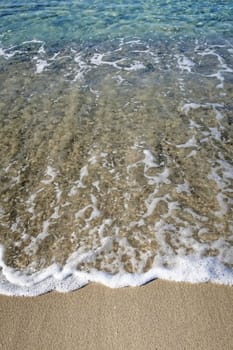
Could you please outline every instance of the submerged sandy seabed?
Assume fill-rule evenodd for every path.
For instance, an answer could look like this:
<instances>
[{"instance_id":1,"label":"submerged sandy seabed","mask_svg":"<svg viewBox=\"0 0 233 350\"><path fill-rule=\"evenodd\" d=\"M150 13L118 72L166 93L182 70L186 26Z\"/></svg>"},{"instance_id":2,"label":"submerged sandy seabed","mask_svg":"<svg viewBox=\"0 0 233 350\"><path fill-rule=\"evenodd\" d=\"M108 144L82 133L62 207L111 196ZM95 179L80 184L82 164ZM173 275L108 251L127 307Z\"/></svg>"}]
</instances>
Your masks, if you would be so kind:
<instances>
[{"instance_id":1,"label":"submerged sandy seabed","mask_svg":"<svg viewBox=\"0 0 233 350\"><path fill-rule=\"evenodd\" d=\"M0 137L1 163L0 242L5 248L1 264L6 276L23 286L33 274L55 264L57 273L65 267L63 276L67 277L75 271L86 272L93 276L99 271L114 274L143 274L157 267L174 273L175 280L179 259L191 258L191 263L207 258L210 266L204 280L213 279L227 284L225 269L233 266L232 255L233 154L232 91L232 45L229 41L211 42L199 41L159 41L121 40L84 48L81 52L73 47L47 49L45 42L35 41L23 43L20 47L1 51L2 68L1 73L1 120ZM17 270L21 270L25 273L21 276ZM158 277L155 273L151 278Z\"/></svg>"}]
</instances>

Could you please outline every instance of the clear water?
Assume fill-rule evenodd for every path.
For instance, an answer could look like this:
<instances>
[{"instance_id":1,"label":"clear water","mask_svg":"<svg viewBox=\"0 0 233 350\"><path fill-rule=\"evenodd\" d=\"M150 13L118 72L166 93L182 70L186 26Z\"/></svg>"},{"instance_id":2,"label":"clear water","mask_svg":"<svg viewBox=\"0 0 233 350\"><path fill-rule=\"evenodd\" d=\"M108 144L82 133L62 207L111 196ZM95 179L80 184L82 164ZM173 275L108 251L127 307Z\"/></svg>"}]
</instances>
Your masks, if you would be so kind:
<instances>
[{"instance_id":1,"label":"clear water","mask_svg":"<svg viewBox=\"0 0 233 350\"><path fill-rule=\"evenodd\" d=\"M112 2L99 0L95 1L86 0L64 1L45 1L41 0L29 2L25 1L8 1L0 4L1 16L1 31L3 35L3 42L7 44L16 45L20 44L24 41L34 38L45 41L51 45L63 45L67 43L75 42L91 45L86 41L101 41L118 38L139 36L143 38L157 37L163 34L171 36L182 35L198 36L219 35L232 35L232 18L233 6L230 1L220 1L216 0L204 2L200 0L194 1L190 0L174 1L157 0L147 1L116 1Z\"/></svg>"},{"instance_id":2,"label":"clear water","mask_svg":"<svg viewBox=\"0 0 233 350\"><path fill-rule=\"evenodd\" d=\"M113 1L36 1L32 2L12 1L0 5L0 200L1 292L11 294L38 294L52 289L65 290L75 289L89 281L98 281L114 287L140 284L156 277L194 282L209 281L232 284L233 280L233 143L233 4L228 1Z\"/></svg>"}]
</instances>

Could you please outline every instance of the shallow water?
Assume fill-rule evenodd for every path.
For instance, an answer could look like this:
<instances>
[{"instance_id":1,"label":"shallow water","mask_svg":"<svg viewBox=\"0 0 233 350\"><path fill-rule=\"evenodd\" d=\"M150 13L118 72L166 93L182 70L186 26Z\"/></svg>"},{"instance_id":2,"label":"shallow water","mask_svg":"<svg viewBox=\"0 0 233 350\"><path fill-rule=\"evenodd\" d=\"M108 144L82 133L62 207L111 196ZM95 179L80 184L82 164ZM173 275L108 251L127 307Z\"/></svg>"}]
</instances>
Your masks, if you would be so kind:
<instances>
[{"instance_id":1,"label":"shallow water","mask_svg":"<svg viewBox=\"0 0 233 350\"><path fill-rule=\"evenodd\" d=\"M0 60L0 156L1 166L0 231L2 278L0 291L9 294L38 294L52 289L71 290L91 281L98 281L114 287L139 284L156 277L195 282L206 281L233 284L233 185L233 104L233 50L232 23L233 7L226 1L197 2L185 1L108 2L98 1L38 1L30 4L12 1L10 6L0 6L1 31Z\"/></svg>"}]
</instances>

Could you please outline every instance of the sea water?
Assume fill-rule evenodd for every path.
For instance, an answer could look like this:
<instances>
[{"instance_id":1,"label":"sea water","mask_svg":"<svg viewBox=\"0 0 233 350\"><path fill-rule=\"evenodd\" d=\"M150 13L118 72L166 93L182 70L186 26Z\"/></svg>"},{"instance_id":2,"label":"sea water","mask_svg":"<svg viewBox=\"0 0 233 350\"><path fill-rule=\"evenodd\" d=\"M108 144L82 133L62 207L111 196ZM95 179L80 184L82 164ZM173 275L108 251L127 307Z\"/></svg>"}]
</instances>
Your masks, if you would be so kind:
<instances>
[{"instance_id":1,"label":"sea water","mask_svg":"<svg viewBox=\"0 0 233 350\"><path fill-rule=\"evenodd\" d=\"M0 293L15 295L36 295L52 290L67 291L79 288L91 281L100 282L111 287L136 286L156 278L179 281L233 284L233 5L231 1L218 0L169 0L37 0L33 1L9 0L0 2L0 274Z\"/></svg>"}]
</instances>

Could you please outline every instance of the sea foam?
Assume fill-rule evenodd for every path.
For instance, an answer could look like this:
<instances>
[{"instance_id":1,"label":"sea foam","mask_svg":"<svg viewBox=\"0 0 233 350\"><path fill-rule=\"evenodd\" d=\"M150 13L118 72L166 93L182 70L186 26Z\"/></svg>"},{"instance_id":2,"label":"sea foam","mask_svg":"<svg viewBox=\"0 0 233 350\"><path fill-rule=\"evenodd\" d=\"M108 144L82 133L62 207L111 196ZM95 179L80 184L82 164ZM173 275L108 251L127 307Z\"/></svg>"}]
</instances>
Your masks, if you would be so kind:
<instances>
[{"instance_id":1,"label":"sea foam","mask_svg":"<svg viewBox=\"0 0 233 350\"><path fill-rule=\"evenodd\" d=\"M148 272L140 274L120 273L113 275L108 273L95 270L89 272L77 271L75 268L78 259L75 253L69 258L64 266L54 264L40 271L30 274L8 267L4 262L4 248L0 245L0 267L2 268L0 276L0 293L8 295L23 296L33 296L43 294L47 292L55 290L61 292L66 292L78 289L91 282L100 283L111 288L119 288L129 286L136 287L158 278L171 281L197 283L210 282L228 285L233 285L233 273L231 269L223 265L215 257L198 258L191 256L177 257L172 260L172 267L166 268L161 264L160 258L156 259L152 267Z\"/></svg>"}]
</instances>

